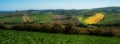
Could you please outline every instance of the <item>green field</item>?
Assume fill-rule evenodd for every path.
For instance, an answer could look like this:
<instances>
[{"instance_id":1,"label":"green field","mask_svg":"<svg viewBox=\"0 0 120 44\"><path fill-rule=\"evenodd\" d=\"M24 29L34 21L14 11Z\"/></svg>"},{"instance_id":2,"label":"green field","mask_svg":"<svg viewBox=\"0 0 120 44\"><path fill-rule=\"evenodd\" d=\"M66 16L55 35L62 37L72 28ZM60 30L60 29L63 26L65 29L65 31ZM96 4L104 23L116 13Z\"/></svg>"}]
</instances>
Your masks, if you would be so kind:
<instances>
[{"instance_id":1,"label":"green field","mask_svg":"<svg viewBox=\"0 0 120 44\"><path fill-rule=\"evenodd\" d=\"M51 22L52 20L52 18L48 15L30 15L29 17L31 21L36 22L42 22L40 23ZM11 17L6 17L0 18L0 22L2 23L7 22L18 23L23 22L23 20L22 16L15 16Z\"/></svg>"},{"instance_id":2,"label":"green field","mask_svg":"<svg viewBox=\"0 0 120 44\"><path fill-rule=\"evenodd\" d=\"M32 21L35 22L40 22L45 23L43 22L48 22L52 21L52 18L48 15L31 15L33 16L29 16Z\"/></svg>"},{"instance_id":3,"label":"green field","mask_svg":"<svg viewBox=\"0 0 120 44\"><path fill-rule=\"evenodd\" d=\"M120 44L120 38L108 37L96 36L82 35L75 35L61 34L46 33L32 32L21 31L7 30L0 30L0 44Z\"/></svg>"},{"instance_id":4,"label":"green field","mask_svg":"<svg viewBox=\"0 0 120 44\"><path fill-rule=\"evenodd\" d=\"M15 16L11 17L8 17L0 18L0 22L2 23L7 22L15 22L16 23L23 22L22 16Z\"/></svg>"},{"instance_id":5,"label":"green field","mask_svg":"<svg viewBox=\"0 0 120 44\"><path fill-rule=\"evenodd\" d=\"M104 20L99 23L100 24L111 24L120 23L120 14L106 14Z\"/></svg>"}]
</instances>

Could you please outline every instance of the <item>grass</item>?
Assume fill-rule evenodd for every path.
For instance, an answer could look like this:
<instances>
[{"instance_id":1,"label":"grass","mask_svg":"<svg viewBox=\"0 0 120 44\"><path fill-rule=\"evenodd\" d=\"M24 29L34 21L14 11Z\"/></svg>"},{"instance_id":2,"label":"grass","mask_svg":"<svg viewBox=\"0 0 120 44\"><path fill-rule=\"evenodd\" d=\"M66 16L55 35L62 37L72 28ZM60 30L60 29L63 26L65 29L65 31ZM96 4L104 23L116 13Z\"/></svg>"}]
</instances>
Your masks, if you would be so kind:
<instances>
[{"instance_id":1,"label":"grass","mask_svg":"<svg viewBox=\"0 0 120 44\"><path fill-rule=\"evenodd\" d=\"M48 15L33 15L29 16L31 20L31 21L35 22L39 22L44 23L52 21L52 18ZM17 23L23 22L22 16L15 16L11 17L8 17L0 18L0 23L8 22Z\"/></svg>"},{"instance_id":2,"label":"grass","mask_svg":"<svg viewBox=\"0 0 120 44\"><path fill-rule=\"evenodd\" d=\"M8 17L0 18L0 23L9 22L15 22L16 23L23 22L22 16L16 16L18 17L14 16L12 17Z\"/></svg>"},{"instance_id":3,"label":"grass","mask_svg":"<svg viewBox=\"0 0 120 44\"><path fill-rule=\"evenodd\" d=\"M107 14L106 16L105 14L105 19L98 24L111 24L120 23L120 14Z\"/></svg>"},{"instance_id":4,"label":"grass","mask_svg":"<svg viewBox=\"0 0 120 44\"><path fill-rule=\"evenodd\" d=\"M120 38L110 37L95 36L85 35L75 35L61 34L46 33L32 32L21 31L7 30L0 30L0 44L120 44Z\"/></svg>"},{"instance_id":5,"label":"grass","mask_svg":"<svg viewBox=\"0 0 120 44\"><path fill-rule=\"evenodd\" d=\"M52 18L48 15L31 15L33 16L29 16L32 21L35 22L43 22L41 23L45 22L43 23L48 22L52 21Z\"/></svg>"}]
</instances>

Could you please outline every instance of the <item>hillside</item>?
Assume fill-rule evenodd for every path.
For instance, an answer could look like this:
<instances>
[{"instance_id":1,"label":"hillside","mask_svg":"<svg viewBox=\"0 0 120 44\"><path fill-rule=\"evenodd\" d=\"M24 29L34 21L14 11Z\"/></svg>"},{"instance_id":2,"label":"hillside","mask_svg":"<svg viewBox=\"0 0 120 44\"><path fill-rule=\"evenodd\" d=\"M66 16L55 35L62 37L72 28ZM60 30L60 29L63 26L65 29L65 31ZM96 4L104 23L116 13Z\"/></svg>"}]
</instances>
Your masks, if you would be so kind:
<instances>
[{"instance_id":1,"label":"hillside","mask_svg":"<svg viewBox=\"0 0 120 44\"><path fill-rule=\"evenodd\" d=\"M32 15L28 17L34 22L38 22L45 23L43 22L47 23L45 22L51 22L52 21L52 17L48 15Z\"/></svg>"},{"instance_id":2,"label":"hillside","mask_svg":"<svg viewBox=\"0 0 120 44\"><path fill-rule=\"evenodd\" d=\"M30 18L32 22L39 22L43 23L55 21L61 21L59 22L63 21L66 22L70 20L70 21L77 22L71 19L75 19L82 16L82 17L86 18L90 16L95 14L96 13L100 12L104 13L105 18L103 18L105 19L96 24L115 24L119 23L120 25L120 17L119 19L120 15L120 7L104 7L102 8L98 8L90 9L76 10L75 9L71 10L58 9L56 10L29 10L15 11L11 11L13 12L9 11L11 12L7 11L6 12L4 11L1 12L0 10L0 22L4 22L2 23L7 22L14 22L12 23L17 22L24 22L24 19L21 18L25 12L29 17L29 20ZM56 16L58 17L53 17ZM76 16L78 17L73 17ZM79 23L81 23L80 21ZM12 16L14 17L11 17Z\"/></svg>"},{"instance_id":3,"label":"hillside","mask_svg":"<svg viewBox=\"0 0 120 44\"><path fill-rule=\"evenodd\" d=\"M115 24L119 23L120 25L120 14L108 14L107 16L106 14L104 20L99 23L100 24Z\"/></svg>"},{"instance_id":4,"label":"hillside","mask_svg":"<svg viewBox=\"0 0 120 44\"><path fill-rule=\"evenodd\" d=\"M97 36L83 35L74 35L64 34L60 34L46 33L32 32L20 31L6 30L0 30L0 44L119 44L120 42L120 38L108 37Z\"/></svg>"},{"instance_id":5,"label":"hillside","mask_svg":"<svg viewBox=\"0 0 120 44\"><path fill-rule=\"evenodd\" d=\"M11 17L4 17L0 18L0 23L6 23L4 22L11 23L18 23L23 22L22 16L15 16Z\"/></svg>"}]
</instances>

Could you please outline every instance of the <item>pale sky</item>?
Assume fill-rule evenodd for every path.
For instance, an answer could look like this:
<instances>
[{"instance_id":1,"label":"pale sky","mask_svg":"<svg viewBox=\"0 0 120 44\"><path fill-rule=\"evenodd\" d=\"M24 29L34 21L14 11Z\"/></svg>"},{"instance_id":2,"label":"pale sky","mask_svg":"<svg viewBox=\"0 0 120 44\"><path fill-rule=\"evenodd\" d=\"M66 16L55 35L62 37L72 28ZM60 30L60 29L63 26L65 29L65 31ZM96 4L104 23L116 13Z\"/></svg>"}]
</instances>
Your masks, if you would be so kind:
<instances>
[{"instance_id":1,"label":"pale sky","mask_svg":"<svg viewBox=\"0 0 120 44\"><path fill-rule=\"evenodd\" d=\"M0 11L4 10L3 11L19 10L24 10L33 9L37 10L46 9L87 9L96 8L105 7L116 6L120 7L120 0L0 0Z\"/></svg>"}]
</instances>

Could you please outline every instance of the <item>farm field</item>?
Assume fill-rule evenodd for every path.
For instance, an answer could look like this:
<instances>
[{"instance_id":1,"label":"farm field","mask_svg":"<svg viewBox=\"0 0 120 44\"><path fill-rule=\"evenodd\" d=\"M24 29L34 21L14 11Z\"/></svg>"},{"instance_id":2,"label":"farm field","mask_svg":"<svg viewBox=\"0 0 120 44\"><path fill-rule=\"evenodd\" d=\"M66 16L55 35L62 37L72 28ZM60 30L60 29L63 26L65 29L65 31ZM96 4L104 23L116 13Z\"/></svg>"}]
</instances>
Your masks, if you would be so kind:
<instances>
[{"instance_id":1,"label":"farm field","mask_svg":"<svg viewBox=\"0 0 120 44\"><path fill-rule=\"evenodd\" d=\"M30 21L35 22L39 22L43 23L50 22L52 21L52 17L51 17L48 15L31 15L29 16L30 20ZM12 23L19 23L24 22L23 16L14 16L12 17L6 17L0 18L0 23L8 22L9 24L9 22Z\"/></svg>"},{"instance_id":2,"label":"farm field","mask_svg":"<svg viewBox=\"0 0 120 44\"><path fill-rule=\"evenodd\" d=\"M28 17L32 20L31 21L35 22L39 22L43 23L52 21L52 18L48 15L32 15Z\"/></svg>"},{"instance_id":3,"label":"farm field","mask_svg":"<svg viewBox=\"0 0 120 44\"><path fill-rule=\"evenodd\" d=\"M100 24L111 24L120 23L120 14L106 14L104 20L99 23Z\"/></svg>"},{"instance_id":4,"label":"farm field","mask_svg":"<svg viewBox=\"0 0 120 44\"><path fill-rule=\"evenodd\" d=\"M17 23L23 22L22 16L15 16L11 17L8 17L0 18L0 23L8 22Z\"/></svg>"},{"instance_id":5,"label":"farm field","mask_svg":"<svg viewBox=\"0 0 120 44\"><path fill-rule=\"evenodd\" d=\"M30 32L22 31L8 30L0 30L0 44L120 44L120 38L110 37L97 36L83 35L75 35L69 34L71 35L67 34L59 34L49 33L35 32Z\"/></svg>"}]
</instances>

